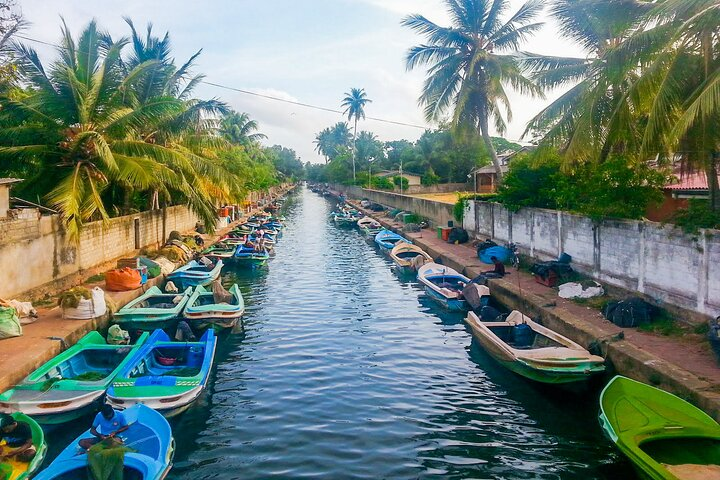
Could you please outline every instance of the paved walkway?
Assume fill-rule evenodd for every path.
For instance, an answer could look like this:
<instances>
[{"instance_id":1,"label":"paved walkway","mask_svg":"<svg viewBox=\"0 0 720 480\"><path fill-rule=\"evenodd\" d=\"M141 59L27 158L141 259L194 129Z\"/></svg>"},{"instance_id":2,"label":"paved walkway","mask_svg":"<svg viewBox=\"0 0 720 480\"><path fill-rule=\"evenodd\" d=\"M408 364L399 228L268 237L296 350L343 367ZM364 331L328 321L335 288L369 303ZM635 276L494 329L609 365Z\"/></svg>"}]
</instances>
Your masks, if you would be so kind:
<instances>
[{"instance_id":1,"label":"paved walkway","mask_svg":"<svg viewBox=\"0 0 720 480\"><path fill-rule=\"evenodd\" d=\"M489 286L493 295L504 304L541 319L542 323L588 348L598 348L617 373L660 387L692 402L720 421L720 369L705 337L691 332L681 336L663 336L659 334L618 327L606 320L598 310L558 297L557 290L537 283L530 273L509 269L506 278L490 280ZM462 245L448 244L437 237L435 231L425 230L419 233L401 233L402 225L386 217L378 217L376 212L364 212L376 218L386 227L403 234L427 251L432 257L472 278L492 267L480 262L473 247L467 244Z\"/></svg>"}]
</instances>

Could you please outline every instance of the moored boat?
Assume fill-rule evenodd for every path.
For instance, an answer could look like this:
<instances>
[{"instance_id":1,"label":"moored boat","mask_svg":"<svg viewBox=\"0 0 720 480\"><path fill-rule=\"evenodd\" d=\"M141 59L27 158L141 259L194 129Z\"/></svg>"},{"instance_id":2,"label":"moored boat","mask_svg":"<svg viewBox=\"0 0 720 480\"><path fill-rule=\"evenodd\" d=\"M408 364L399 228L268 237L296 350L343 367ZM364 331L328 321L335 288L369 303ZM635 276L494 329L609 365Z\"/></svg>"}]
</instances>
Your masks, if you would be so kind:
<instances>
[{"instance_id":1,"label":"moored boat","mask_svg":"<svg viewBox=\"0 0 720 480\"><path fill-rule=\"evenodd\" d=\"M216 263L207 265L192 259L192 261L179 268L167 276L167 280L172 282L180 288L194 287L198 285L207 285L219 278L223 265L222 260L218 260Z\"/></svg>"},{"instance_id":2,"label":"moored boat","mask_svg":"<svg viewBox=\"0 0 720 480\"><path fill-rule=\"evenodd\" d=\"M137 405L127 409L123 413L129 425L128 429L120 435L124 445L132 450L124 454L124 463L123 478L129 480L160 480L165 479L172 467L175 445L170 426L167 420L159 413L144 405ZM88 468L88 455L78 455L78 442L83 439L92 438L92 434L88 430L70 443L51 464L36 476L34 480L90 480L92 477Z\"/></svg>"},{"instance_id":3,"label":"moored boat","mask_svg":"<svg viewBox=\"0 0 720 480\"><path fill-rule=\"evenodd\" d=\"M605 433L632 462L642 477L656 480L711 480L720 478L720 425L701 410L676 396L662 390L622 376L616 376L605 386L600 398L600 423Z\"/></svg>"},{"instance_id":4,"label":"moored boat","mask_svg":"<svg viewBox=\"0 0 720 480\"><path fill-rule=\"evenodd\" d=\"M143 404L156 410L168 417L176 415L187 409L206 387L213 362L217 338L213 330L209 328L198 342L175 342L162 330L156 330L119 373L107 391L107 401L115 407L124 408L138 404Z\"/></svg>"},{"instance_id":5,"label":"moored boat","mask_svg":"<svg viewBox=\"0 0 720 480\"><path fill-rule=\"evenodd\" d=\"M21 412L34 418L38 423L50 425L64 423L81 417L93 409L104 394L112 381L129 360L132 353L141 347L147 338L147 334L141 335L134 346L118 345L108 345L103 337L96 330L84 336L80 341L41 366L25 378L20 384L0 395L0 410L8 413Z\"/></svg>"},{"instance_id":6,"label":"moored boat","mask_svg":"<svg viewBox=\"0 0 720 480\"><path fill-rule=\"evenodd\" d=\"M415 274L423 264L434 262L433 261L432 257L416 245L405 243L399 243L390 251L390 256L399 272L406 274Z\"/></svg>"},{"instance_id":7,"label":"moored boat","mask_svg":"<svg viewBox=\"0 0 720 480\"><path fill-rule=\"evenodd\" d=\"M221 260L226 262L232 259L234 253L237 246L228 242L221 241L204 250L202 254L207 257L216 260Z\"/></svg>"},{"instance_id":8,"label":"moored boat","mask_svg":"<svg viewBox=\"0 0 720 480\"><path fill-rule=\"evenodd\" d=\"M243 245L238 245L234 255L234 259L238 264L253 267L261 266L266 264L270 256L269 252L265 250L261 251L258 251L253 248L250 248Z\"/></svg>"},{"instance_id":9,"label":"moored boat","mask_svg":"<svg viewBox=\"0 0 720 480\"><path fill-rule=\"evenodd\" d=\"M462 293L465 286L472 281L469 278L446 266L431 262L426 264L419 268L417 275L419 280L424 286L428 296L446 308L451 311L464 311L469 309L468 303L463 297Z\"/></svg>"},{"instance_id":10,"label":"moored boat","mask_svg":"<svg viewBox=\"0 0 720 480\"><path fill-rule=\"evenodd\" d=\"M153 286L142 295L126 305L114 314L114 321L121 325L123 329L131 331L137 330L148 331L153 331L158 328L167 328L172 327L185 307L193 290L190 286L182 292L175 294L163 293L157 286Z\"/></svg>"},{"instance_id":11,"label":"moored boat","mask_svg":"<svg viewBox=\"0 0 720 480\"><path fill-rule=\"evenodd\" d=\"M466 321L471 328L476 339L493 358L510 370L526 378L543 383L554 384L564 384L585 381L595 374L602 373L605 369L603 358L592 354L575 342L535 322L518 311L513 311L504 321L482 322L474 312L469 312Z\"/></svg>"},{"instance_id":12,"label":"moored boat","mask_svg":"<svg viewBox=\"0 0 720 480\"><path fill-rule=\"evenodd\" d=\"M29 462L22 461L16 458L0 460L0 475L5 475L6 480L24 480L32 477L39 469L42 464L47 453L47 444L44 433L40 425L32 418L20 412L16 412L11 415L15 421L26 423L30 428L32 436L32 443L35 450L35 454Z\"/></svg>"},{"instance_id":13,"label":"moored boat","mask_svg":"<svg viewBox=\"0 0 720 480\"><path fill-rule=\"evenodd\" d=\"M232 297L232 301L218 303L212 290L208 290L201 286L196 287L188 302L183 314L184 318L194 327L198 329L212 328L216 330L220 330L234 327L238 322L244 313L245 307L244 300L237 284L235 284L228 291Z\"/></svg>"},{"instance_id":14,"label":"moored boat","mask_svg":"<svg viewBox=\"0 0 720 480\"><path fill-rule=\"evenodd\" d=\"M404 237L391 231L386 229L382 229L375 237L375 242L380 248L384 253L388 254L396 244L403 242L405 243L412 244L412 242Z\"/></svg>"}]
</instances>

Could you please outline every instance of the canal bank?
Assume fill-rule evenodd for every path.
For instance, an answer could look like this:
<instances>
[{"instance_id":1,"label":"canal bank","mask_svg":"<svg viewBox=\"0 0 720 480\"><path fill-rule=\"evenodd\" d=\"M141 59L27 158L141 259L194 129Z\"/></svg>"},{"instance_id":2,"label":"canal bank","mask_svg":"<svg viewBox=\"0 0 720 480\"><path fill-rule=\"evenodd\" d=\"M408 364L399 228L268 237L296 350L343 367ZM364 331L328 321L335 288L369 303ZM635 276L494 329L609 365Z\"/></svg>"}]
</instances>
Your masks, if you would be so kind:
<instances>
[{"instance_id":1,"label":"canal bank","mask_svg":"<svg viewBox=\"0 0 720 480\"><path fill-rule=\"evenodd\" d=\"M521 271L511 271L505 278L489 280L489 285L493 296L508 307L541 319L542 323L606 358L611 366L610 371L656 386L686 399L713 416L716 420L720 420L720 372L711 353L699 342L683 342L682 338L664 337L631 329L622 329L605 320L598 311L558 297L556 291L537 283L531 275ZM474 249L468 245L451 245L437 238L433 231L428 230L418 233L401 232L403 225L363 209L357 201L351 201L354 206L370 216L374 216L385 227L407 236L436 259L472 278L491 267L480 262Z\"/></svg>"},{"instance_id":2,"label":"canal bank","mask_svg":"<svg viewBox=\"0 0 720 480\"><path fill-rule=\"evenodd\" d=\"M0 370L0 392L10 389L37 368L74 344L92 330L104 330L110 325L111 311L97 319L81 320L65 319L59 306L45 308L37 307L38 317L36 321L23 327L23 336L0 340L0 364L10 367ZM166 277L162 275L151 279L141 287L132 291L116 292L105 291L106 295L115 307L120 308L140 296L152 286L163 286ZM246 214L246 216L211 235L202 235L207 245L214 243L240 223L262 209L258 208ZM87 282L79 284L89 289L96 287L104 288L104 282ZM106 265L104 272L115 267L114 263ZM289 187L278 195L285 195L293 187ZM63 289L78 285L63 285ZM195 233L195 231L182 232L189 235Z\"/></svg>"}]
</instances>

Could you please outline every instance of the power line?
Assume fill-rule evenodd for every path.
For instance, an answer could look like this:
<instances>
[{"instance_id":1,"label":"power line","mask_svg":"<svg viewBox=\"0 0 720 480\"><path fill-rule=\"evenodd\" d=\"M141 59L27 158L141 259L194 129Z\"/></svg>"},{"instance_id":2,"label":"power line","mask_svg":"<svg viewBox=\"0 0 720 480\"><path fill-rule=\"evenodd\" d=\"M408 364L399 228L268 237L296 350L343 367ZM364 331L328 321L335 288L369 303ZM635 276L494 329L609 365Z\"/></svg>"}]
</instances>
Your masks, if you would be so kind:
<instances>
[{"instance_id":1,"label":"power line","mask_svg":"<svg viewBox=\"0 0 720 480\"><path fill-rule=\"evenodd\" d=\"M243 94L294 105L326 112L344 115L343 111L307 103L280 98L270 95L262 94L243 89L220 84L201 79L201 83L211 86ZM429 127L404 122L369 116L365 119L378 122L426 130ZM62 46L22 35L15 34L16 37L25 40L62 49Z\"/></svg>"}]
</instances>

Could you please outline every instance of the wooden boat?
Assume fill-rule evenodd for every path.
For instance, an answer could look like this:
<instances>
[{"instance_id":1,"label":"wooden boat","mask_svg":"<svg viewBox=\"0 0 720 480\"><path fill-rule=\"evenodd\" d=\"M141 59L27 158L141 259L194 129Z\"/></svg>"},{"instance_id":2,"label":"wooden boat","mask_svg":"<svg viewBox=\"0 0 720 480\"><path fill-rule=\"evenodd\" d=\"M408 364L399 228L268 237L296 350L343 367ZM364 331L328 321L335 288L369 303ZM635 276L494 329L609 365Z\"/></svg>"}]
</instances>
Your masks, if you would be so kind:
<instances>
[{"instance_id":1,"label":"wooden boat","mask_svg":"<svg viewBox=\"0 0 720 480\"><path fill-rule=\"evenodd\" d=\"M400 235L386 229L383 229L376 235L375 240L376 243L384 253L390 254L389 253L395 245L402 242L412 244L412 242Z\"/></svg>"},{"instance_id":2,"label":"wooden boat","mask_svg":"<svg viewBox=\"0 0 720 480\"><path fill-rule=\"evenodd\" d=\"M236 283L228 290L234 300L230 303L216 303L214 299L214 295L211 290L207 290L202 286L196 287L187 304L183 313L184 318L194 327L198 329L212 328L216 331L229 328L233 328L238 322L244 313L245 307L244 300Z\"/></svg>"},{"instance_id":3,"label":"wooden boat","mask_svg":"<svg viewBox=\"0 0 720 480\"><path fill-rule=\"evenodd\" d=\"M451 311L464 311L469 309L467 302L462 298L462 293L464 286L472 281L469 278L459 273L452 268L431 262L424 265L419 269L417 275L419 280L424 286L428 296L446 308Z\"/></svg>"},{"instance_id":4,"label":"wooden boat","mask_svg":"<svg viewBox=\"0 0 720 480\"><path fill-rule=\"evenodd\" d=\"M182 289L199 285L207 285L219 278L223 265L222 260L218 260L215 264L205 265L197 261L193 260L187 264L179 268L167 276L167 280L173 282L177 287Z\"/></svg>"},{"instance_id":5,"label":"wooden boat","mask_svg":"<svg viewBox=\"0 0 720 480\"><path fill-rule=\"evenodd\" d=\"M124 480L160 480L165 479L171 469L175 448L175 443L169 423L162 415L151 408L143 405L136 405L122 412L131 427L120 435L123 440L124 445L132 450L124 454ZM78 454L78 441L93 437L88 430L70 443L51 464L36 476L34 480L91 480L88 466L88 455Z\"/></svg>"},{"instance_id":6,"label":"wooden boat","mask_svg":"<svg viewBox=\"0 0 720 480\"><path fill-rule=\"evenodd\" d=\"M199 342L175 342L162 330L156 330L119 373L107 391L107 401L117 408L127 408L141 403L160 412L169 418L185 411L198 397L206 387L213 362L217 338L213 329L208 329Z\"/></svg>"},{"instance_id":7,"label":"wooden boat","mask_svg":"<svg viewBox=\"0 0 720 480\"><path fill-rule=\"evenodd\" d=\"M375 225L379 225L379 223L371 217L365 216L357 221L357 226L361 229L364 227L374 226Z\"/></svg>"},{"instance_id":8,"label":"wooden boat","mask_svg":"<svg viewBox=\"0 0 720 480\"><path fill-rule=\"evenodd\" d=\"M605 386L600 398L600 424L607 435L632 462L643 478L658 480L717 480L720 476L720 425L701 410L674 395L659 389L622 376L616 376Z\"/></svg>"},{"instance_id":9,"label":"wooden boat","mask_svg":"<svg viewBox=\"0 0 720 480\"><path fill-rule=\"evenodd\" d=\"M41 366L12 389L0 394L0 410L10 413L21 412L32 417L39 423L49 425L64 423L79 418L93 410L115 377L127 363L134 352L140 348L147 338L147 334L141 335L133 347L113 345L108 345L102 335L94 331L87 334L77 343Z\"/></svg>"},{"instance_id":10,"label":"wooden boat","mask_svg":"<svg viewBox=\"0 0 720 480\"><path fill-rule=\"evenodd\" d=\"M513 311L504 321L482 322L475 313L470 312L466 319L477 340L492 357L512 371L526 378L547 384L563 384L583 381L605 370L603 358L591 354L580 345L561 335L533 321L528 317L517 311Z\"/></svg>"},{"instance_id":11,"label":"wooden boat","mask_svg":"<svg viewBox=\"0 0 720 480\"><path fill-rule=\"evenodd\" d=\"M240 265L245 265L255 267L265 265L270 256L268 251L257 251L253 248L246 247L243 245L238 245L234 255L235 261Z\"/></svg>"},{"instance_id":12,"label":"wooden boat","mask_svg":"<svg viewBox=\"0 0 720 480\"><path fill-rule=\"evenodd\" d=\"M406 274L415 274L422 265L433 262L432 257L416 245L404 243L399 243L390 251L390 256L399 272Z\"/></svg>"},{"instance_id":13,"label":"wooden boat","mask_svg":"<svg viewBox=\"0 0 720 480\"><path fill-rule=\"evenodd\" d=\"M227 262L227 261L232 259L236 248L236 245L230 242L221 241L205 249L202 253L203 255L209 258L213 259L217 261L219 260Z\"/></svg>"},{"instance_id":14,"label":"wooden boat","mask_svg":"<svg viewBox=\"0 0 720 480\"><path fill-rule=\"evenodd\" d=\"M23 480L31 478L39 469L42 464L47 453L47 444L43 430L37 422L30 417L20 412L16 412L11 415L16 421L23 422L29 425L32 433L32 442L37 452L30 462L24 462L14 459L0 461L0 464L10 468L8 480ZM0 469L0 475L4 472Z\"/></svg>"},{"instance_id":15,"label":"wooden boat","mask_svg":"<svg viewBox=\"0 0 720 480\"><path fill-rule=\"evenodd\" d=\"M246 224L242 224L244 225L239 226L232 230L232 233L239 236L243 236L252 234L255 231L256 227L253 227Z\"/></svg>"},{"instance_id":16,"label":"wooden boat","mask_svg":"<svg viewBox=\"0 0 720 480\"><path fill-rule=\"evenodd\" d=\"M114 320L126 330L132 330L153 331L158 328L169 328L177 321L186 305L193 291L192 287L187 287L186 291L176 294L163 293L157 286L153 286L141 296L127 304L114 314Z\"/></svg>"}]
</instances>

